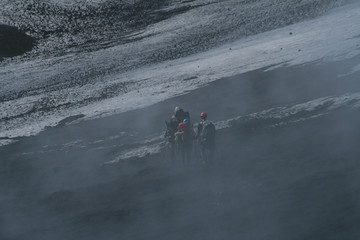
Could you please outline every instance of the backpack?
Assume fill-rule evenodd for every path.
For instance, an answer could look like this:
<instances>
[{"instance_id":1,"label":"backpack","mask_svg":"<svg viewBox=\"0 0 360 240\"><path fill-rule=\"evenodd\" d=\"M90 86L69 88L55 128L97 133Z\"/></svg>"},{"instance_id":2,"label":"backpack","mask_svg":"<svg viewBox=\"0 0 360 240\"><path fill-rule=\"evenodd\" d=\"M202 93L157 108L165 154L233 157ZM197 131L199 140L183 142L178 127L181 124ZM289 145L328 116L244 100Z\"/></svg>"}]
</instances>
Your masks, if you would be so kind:
<instances>
[{"instance_id":1,"label":"backpack","mask_svg":"<svg viewBox=\"0 0 360 240\"><path fill-rule=\"evenodd\" d=\"M191 127L191 122L190 113L188 112L184 112L184 119L188 119L188 123Z\"/></svg>"}]
</instances>

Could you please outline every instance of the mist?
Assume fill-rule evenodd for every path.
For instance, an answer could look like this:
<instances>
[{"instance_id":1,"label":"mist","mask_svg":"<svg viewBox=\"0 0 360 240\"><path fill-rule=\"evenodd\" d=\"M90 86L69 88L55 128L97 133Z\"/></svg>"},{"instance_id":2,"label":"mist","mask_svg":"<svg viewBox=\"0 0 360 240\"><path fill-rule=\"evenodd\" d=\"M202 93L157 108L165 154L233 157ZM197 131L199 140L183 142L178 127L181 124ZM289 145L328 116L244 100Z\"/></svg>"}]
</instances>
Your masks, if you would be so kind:
<instances>
[{"instance_id":1,"label":"mist","mask_svg":"<svg viewBox=\"0 0 360 240\"><path fill-rule=\"evenodd\" d=\"M355 98L337 106L333 97L359 92L358 73L339 76L350 71L358 62L358 57L344 61L332 63L321 62L288 68L284 67L273 70L261 69L218 81L205 87L149 107L101 119L62 125L48 130L37 136L22 139L17 143L1 148L2 189L1 232L2 239L184 239L328 239L358 239L359 214L358 163L359 149L357 145L360 136L356 126L360 119L357 107L360 100ZM172 165L162 139L156 140L161 147L159 152L141 157L133 157L105 165L125 151L150 144L142 141L162 134L165 128L163 121L171 117L173 106L181 105L186 110L190 111L193 122L198 122L200 111L207 111L210 119L218 126L216 155L213 164L203 166L195 151L190 166Z\"/></svg>"},{"instance_id":2,"label":"mist","mask_svg":"<svg viewBox=\"0 0 360 240\"><path fill-rule=\"evenodd\" d=\"M71 239L83 240L102 239L215 239L273 239L277 240L300 239L359 239L360 207L359 170L360 115L359 52L360 38L353 32L345 39L316 38L322 42L301 41L312 31L325 35L350 26L356 31L356 24L350 22L356 14L325 15L330 12L343 11L335 8L354 1L226 1L222 3L209 1L93 1L88 5L83 1L34 1L2 2L0 30L10 29L32 42L31 46L19 43L21 51L5 56L0 73L0 120L1 140L9 141L0 150L0 239L8 240ZM176 105L190 112L192 123L200 122L200 113L205 111L217 130L215 157L210 164L202 164L198 143L194 142L191 164L184 166L179 158L172 164L164 135L165 120L169 120ZM258 37L263 37L276 45L258 44ZM329 21L336 26L329 31L322 29ZM336 49L329 49L338 42L343 44ZM325 18L319 23L315 19L324 14ZM231 41L244 40L235 46ZM294 22L303 22L292 29ZM330 48L321 48L328 43Z\"/></svg>"}]
</instances>

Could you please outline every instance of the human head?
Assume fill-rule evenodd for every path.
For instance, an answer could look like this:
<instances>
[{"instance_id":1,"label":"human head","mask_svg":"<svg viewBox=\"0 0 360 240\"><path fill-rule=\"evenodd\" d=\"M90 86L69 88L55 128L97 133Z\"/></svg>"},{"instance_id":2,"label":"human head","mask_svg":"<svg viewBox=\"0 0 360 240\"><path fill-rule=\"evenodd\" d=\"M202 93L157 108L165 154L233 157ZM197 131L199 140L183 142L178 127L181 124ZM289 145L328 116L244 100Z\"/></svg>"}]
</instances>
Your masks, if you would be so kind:
<instances>
[{"instance_id":1,"label":"human head","mask_svg":"<svg viewBox=\"0 0 360 240\"><path fill-rule=\"evenodd\" d=\"M207 118L207 113L205 112L201 112L200 117L202 120L206 120Z\"/></svg>"},{"instance_id":2,"label":"human head","mask_svg":"<svg viewBox=\"0 0 360 240\"><path fill-rule=\"evenodd\" d=\"M176 114L178 112L184 111L183 110L180 106L176 106L178 107L175 107L174 112Z\"/></svg>"},{"instance_id":3,"label":"human head","mask_svg":"<svg viewBox=\"0 0 360 240\"><path fill-rule=\"evenodd\" d=\"M175 106L174 112L174 116L179 119L179 117L181 121L182 116L183 118L184 113L183 109L181 107L177 106L176 108Z\"/></svg>"}]
</instances>

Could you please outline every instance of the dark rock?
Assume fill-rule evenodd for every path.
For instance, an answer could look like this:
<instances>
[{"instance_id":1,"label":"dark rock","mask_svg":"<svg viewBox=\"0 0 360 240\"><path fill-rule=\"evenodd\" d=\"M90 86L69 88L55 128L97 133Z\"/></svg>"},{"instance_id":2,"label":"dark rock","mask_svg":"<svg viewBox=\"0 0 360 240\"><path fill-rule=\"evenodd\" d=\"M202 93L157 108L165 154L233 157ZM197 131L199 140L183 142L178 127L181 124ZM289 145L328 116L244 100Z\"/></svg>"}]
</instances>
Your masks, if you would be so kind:
<instances>
[{"instance_id":1,"label":"dark rock","mask_svg":"<svg viewBox=\"0 0 360 240\"><path fill-rule=\"evenodd\" d=\"M29 51L34 47L35 43L35 39L27 35L16 28L14 27L4 25L0 25L0 58L5 57L11 57L21 55L28 51Z\"/></svg>"}]
</instances>

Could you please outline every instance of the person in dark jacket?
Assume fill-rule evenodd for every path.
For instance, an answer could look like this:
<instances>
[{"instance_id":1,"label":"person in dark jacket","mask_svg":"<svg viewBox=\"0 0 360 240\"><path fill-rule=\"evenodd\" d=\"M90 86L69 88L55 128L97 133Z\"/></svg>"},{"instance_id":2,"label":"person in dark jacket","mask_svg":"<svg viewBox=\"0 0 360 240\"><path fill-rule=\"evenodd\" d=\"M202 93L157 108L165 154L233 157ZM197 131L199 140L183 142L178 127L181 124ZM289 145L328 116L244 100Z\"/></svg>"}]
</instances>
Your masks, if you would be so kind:
<instances>
[{"instance_id":1,"label":"person in dark jacket","mask_svg":"<svg viewBox=\"0 0 360 240\"><path fill-rule=\"evenodd\" d=\"M203 111L200 115L201 121L198 125L197 131L196 133L196 137L198 140L200 147L200 152L202 160L203 163L206 164L211 162L214 154L216 143L215 144L216 136L216 131L215 127L213 123L207 120L207 113Z\"/></svg>"}]
</instances>

